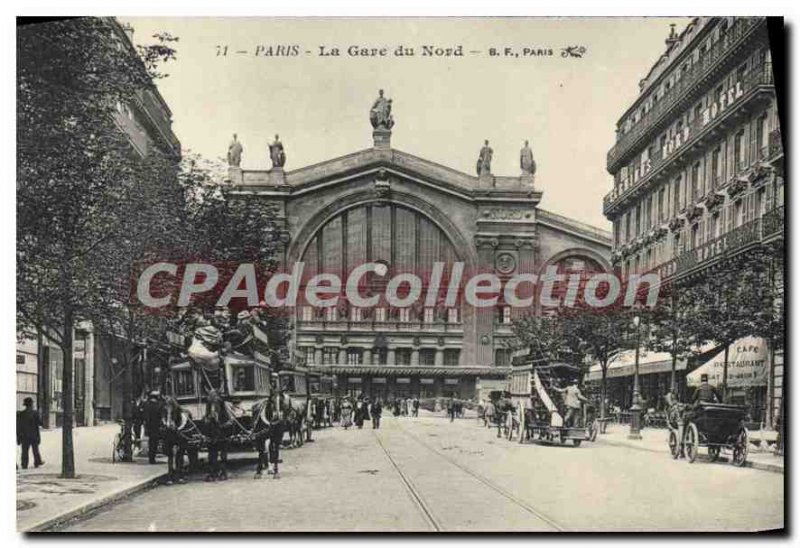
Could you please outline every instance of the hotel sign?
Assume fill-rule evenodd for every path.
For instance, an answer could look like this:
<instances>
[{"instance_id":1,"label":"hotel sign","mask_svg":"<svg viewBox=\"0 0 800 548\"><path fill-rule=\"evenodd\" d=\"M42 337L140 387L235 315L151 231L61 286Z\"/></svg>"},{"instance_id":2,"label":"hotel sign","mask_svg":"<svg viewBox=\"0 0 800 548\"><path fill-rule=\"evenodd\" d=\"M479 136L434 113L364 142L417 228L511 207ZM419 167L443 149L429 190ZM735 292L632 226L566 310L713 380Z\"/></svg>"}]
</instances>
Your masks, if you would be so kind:
<instances>
[{"instance_id":1,"label":"hotel sign","mask_svg":"<svg viewBox=\"0 0 800 548\"><path fill-rule=\"evenodd\" d=\"M760 220L757 219L741 226L717 238L683 254L663 265L660 270L660 275L665 278L686 272L697 266L707 263L724 255L729 252L734 251L751 243L760 241Z\"/></svg>"}]
</instances>

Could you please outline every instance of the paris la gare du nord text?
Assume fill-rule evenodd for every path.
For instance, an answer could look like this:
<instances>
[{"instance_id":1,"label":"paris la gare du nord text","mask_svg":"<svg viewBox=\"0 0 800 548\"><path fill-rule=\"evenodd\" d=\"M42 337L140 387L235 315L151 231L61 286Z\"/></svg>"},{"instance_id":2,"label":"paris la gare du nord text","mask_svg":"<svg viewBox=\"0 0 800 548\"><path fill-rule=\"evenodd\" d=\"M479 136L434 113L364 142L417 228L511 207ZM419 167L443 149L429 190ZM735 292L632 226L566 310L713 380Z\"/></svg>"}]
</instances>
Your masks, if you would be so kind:
<instances>
[{"instance_id":1,"label":"paris la gare du nord text","mask_svg":"<svg viewBox=\"0 0 800 548\"><path fill-rule=\"evenodd\" d=\"M555 265L548 266L543 274L521 273L504 277L489 272L467 273L463 262L448 263L436 262L429 273L423 276L410 272L397 273L387 278L389 267L383 262L369 262L352 269L343 283L341 275L334 273L318 273L304 277L305 263L295 262L290 272L260 272L255 263L217 265L200 262L159 262L141 266L132 286L132 302L154 313L174 306L187 307L196 299L215 303L214 307L230 307L233 300L246 300L246 307L263 306L275 308L305 305L317 308L338 307L341 298L352 307L367 308L387 305L394 308L453 306L460 302L476 308L494 307L501 303L508 306L530 308L538 304L545 307L574 307L577 303L594 308L642 305L652 308L656 304L661 286L659 275L655 273L631 274L625 283L615 274L606 272L586 274L559 272Z\"/></svg>"}]
</instances>

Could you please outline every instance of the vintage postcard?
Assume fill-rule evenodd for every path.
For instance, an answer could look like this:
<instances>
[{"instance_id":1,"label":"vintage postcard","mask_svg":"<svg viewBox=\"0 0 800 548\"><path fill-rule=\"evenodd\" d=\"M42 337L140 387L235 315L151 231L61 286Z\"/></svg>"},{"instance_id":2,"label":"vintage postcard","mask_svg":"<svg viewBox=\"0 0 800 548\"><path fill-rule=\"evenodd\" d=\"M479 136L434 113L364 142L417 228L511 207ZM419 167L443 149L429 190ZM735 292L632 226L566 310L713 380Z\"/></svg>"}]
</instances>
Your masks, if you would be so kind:
<instances>
[{"instance_id":1,"label":"vintage postcard","mask_svg":"<svg viewBox=\"0 0 800 548\"><path fill-rule=\"evenodd\" d=\"M16 262L17 528L19 532L747 532L784 530L785 187L784 148L786 62L782 18L713 16L596 18L458 17L432 18L109 17L17 20Z\"/></svg>"}]
</instances>

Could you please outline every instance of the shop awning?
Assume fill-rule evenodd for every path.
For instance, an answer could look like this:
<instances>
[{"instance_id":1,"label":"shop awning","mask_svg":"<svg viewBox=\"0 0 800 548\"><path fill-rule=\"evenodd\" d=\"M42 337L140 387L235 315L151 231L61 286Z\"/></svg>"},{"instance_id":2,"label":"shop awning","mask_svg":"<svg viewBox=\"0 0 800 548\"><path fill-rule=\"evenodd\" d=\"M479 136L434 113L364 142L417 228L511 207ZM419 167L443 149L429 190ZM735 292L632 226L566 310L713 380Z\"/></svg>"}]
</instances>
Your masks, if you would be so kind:
<instances>
[{"instance_id":1,"label":"shop awning","mask_svg":"<svg viewBox=\"0 0 800 548\"><path fill-rule=\"evenodd\" d=\"M767 353L767 344L764 339L755 337L744 337L729 346L727 383L727 387L739 387L766 386L768 378ZM686 376L688 386L696 386L700 384L701 375L707 374L709 382L712 386L722 386L725 354L723 349L708 361Z\"/></svg>"},{"instance_id":2,"label":"shop awning","mask_svg":"<svg viewBox=\"0 0 800 548\"><path fill-rule=\"evenodd\" d=\"M643 375L655 373L670 372L672 367L672 355L667 352L640 351L639 360L639 374ZM635 368L635 350L620 352L608 365L607 378L613 378L633 376ZM602 367L597 363L591 366L585 378L586 381L599 381L602 377ZM679 359L676 363L676 370L686 370L687 360Z\"/></svg>"},{"instance_id":3,"label":"shop awning","mask_svg":"<svg viewBox=\"0 0 800 548\"><path fill-rule=\"evenodd\" d=\"M389 376L396 377L405 377L416 375L427 377L455 377L460 376L501 377L505 378L511 370L507 367L487 366L420 366L376 365L332 365L330 366L314 366L314 371L326 374L357 375L385 377Z\"/></svg>"}]
</instances>

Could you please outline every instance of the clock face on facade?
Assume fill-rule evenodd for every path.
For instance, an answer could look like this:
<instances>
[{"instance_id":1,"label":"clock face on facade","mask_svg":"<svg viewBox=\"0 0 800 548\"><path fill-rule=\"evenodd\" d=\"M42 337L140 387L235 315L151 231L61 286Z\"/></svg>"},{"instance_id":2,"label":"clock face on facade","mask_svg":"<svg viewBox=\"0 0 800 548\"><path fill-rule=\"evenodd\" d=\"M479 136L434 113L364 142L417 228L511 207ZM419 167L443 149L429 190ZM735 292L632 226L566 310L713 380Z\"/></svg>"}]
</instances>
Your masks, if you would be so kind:
<instances>
[{"instance_id":1,"label":"clock face on facade","mask_svg":"<svg viewBox=\"0 0 800 548\"><path fill-rule=\"evenodd\" d=\"M517 266L516 259L513 254L506 252L497 255L496 260L496 269L499 273L504 274L509 274L515 271Z\"/></svg>"}]
</instances>

